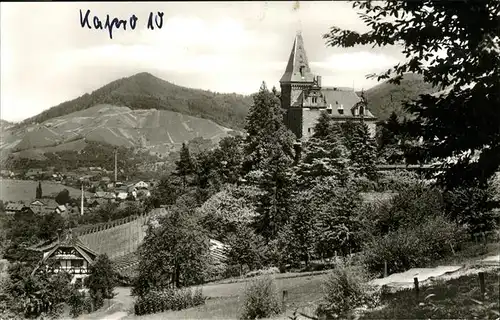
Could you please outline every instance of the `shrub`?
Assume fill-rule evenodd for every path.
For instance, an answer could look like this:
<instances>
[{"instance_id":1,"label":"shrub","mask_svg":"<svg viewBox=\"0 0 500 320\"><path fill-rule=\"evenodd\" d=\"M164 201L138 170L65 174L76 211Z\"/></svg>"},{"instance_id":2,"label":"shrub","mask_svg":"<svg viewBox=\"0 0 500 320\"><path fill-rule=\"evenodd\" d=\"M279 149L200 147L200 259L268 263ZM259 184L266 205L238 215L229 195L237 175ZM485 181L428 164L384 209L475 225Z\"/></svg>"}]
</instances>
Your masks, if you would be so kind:
<instances>
[{"instance_id":1,"label":"shrub","mask_svg":"<svg viewBox=\"0 0 500 320\"><path fill-rule=\"evenodd\" d=\"M148 314L170 310L180 310L200 305L205 303L205 299L200 288L194 290L185 288L187 289L168 289L161 291L151 291L143 296L139 297L136 301L134 306L135 314L140 315Z\"/></svg>"},{"instance_id":2,"label":"shrub","mask_svg":"<svg viewBox=\"0 0 500 320\"><path fill-rule=\"evenodd\" d=\"M368 276L363 267L344 263L339 263L333 270L329 272L323 285L324 295L323 300L317 308L316 313L320 318L326 316L327 319L333 319L340 318L345 319L355 309L362 306L368 306L373 307L378 303L379 297L378 291L375 290L367 284Z\"/></svg>"},{"instance_id":3,"label":"shrub","mask_svg":"<svg viewBox=\"0 0 500 320\"><path fill-rule=\"evenodd\" d=\"M388 201L384 201L373 205L369 210L365 210L363 214L367 215L374 229L373 232L378 235L383 235L396 230L402 227L409 228L420 225L421 221L427 219L425 218L439 215L443 212L444 208L440 190L434 188L430 188L421 183L418 183L401 189L399 193L393 197Z\"/></svg>"},{"instance_id":4,"label":"shrub","mask_svg":"<svg viewBox=\"0 0 500 320\"><path fill-rule=\"evenodd\" d=\"M273 278L268 277L252 280L247 287L244 294L244 302L243 311L240 318L243 319L253 319L266 318L280 313L281 311L279 297L277 293L275 284Z\"/></svg>"},{"instance_id":5,"label":"shrub","mask_svg":"<svg viewBox=\"0 0 500 320\"><path fill-rule=\"evenodd\" d=\"M447 220L441 215L438 216L428 218L420 225L416 225L400 228L396 231L392 231L382 236L377 236L367 243L364 249L364 260L370 271L379 272L383 269L384 261L387 261L389 273L400 272L413 267L418 267L426 264L436 259L444 257L452 252L452 246L461 243L464 239L464 230L456 224Z\"/></svg>"},{"instance_id":6,"label":"shrub","mask_svg":"<svg viewBox=\"0 0 500 320\"><path fill-rule=\"evenodd\" d=\"M76 317L82 314L86 311L87 311L85 307L85 294L80 292L76 290L74 290L69 298L67 302L70 307L70 314L72 317Z\"/></svg>"},{"instance_id":7,"label":"shrub","mask_svg":"<svg viewBox=\"0 0 500 320\"><path fill-rule=\"evenodd\" d=\"M447 214L449 217L465 227L471 234L481 232L493 230L497 227L498 216L493 210L499 205L495 198L495 187L493 184L488 188L471 187L463 188L455 188L444 193L444 201Z\"/></svg>"},{"instance_id":8,"label":"shrub","mask_svg":"<svg viewBox=\"0 0 500 320\"><path fill-rule=\"evenodd\" d=\"M85 278L84 284L89 288L89 292L94 302L95 308L100 308L103 304L104 299L109 299L113 298L115 294L113 292L115 284L116 274L114 271L112 263L106 255L99 255L93 265L90 266L90 273L89 277Z\"/></svg>"},{"instance_id":9,"label":"shrub","mask_svg":"<svg viewBox=\"0 0 500 320\"><path fill-rule=\"evenodd\" d=\"M410 186L415 184L418 180L418 175L413 172L405 170L399 170L395 171L390 171L381 173L377 185L377 191L383 192L384 191L394 191L396 192L402 189Z\"/></svg>"},{"instance_id":10,"label":"shrub","mask_svg":"<svg viewBox=\"0 0 500 320\"><path fill-rule=\"evenodd\" d=\"M245 274L245 277L248 278L257 276L262 275L268 275L273 274L280 273L280 270L276 267L272 267L265 269L261 269L253 271L251 271Z\"/></svg>"}]
</instances>

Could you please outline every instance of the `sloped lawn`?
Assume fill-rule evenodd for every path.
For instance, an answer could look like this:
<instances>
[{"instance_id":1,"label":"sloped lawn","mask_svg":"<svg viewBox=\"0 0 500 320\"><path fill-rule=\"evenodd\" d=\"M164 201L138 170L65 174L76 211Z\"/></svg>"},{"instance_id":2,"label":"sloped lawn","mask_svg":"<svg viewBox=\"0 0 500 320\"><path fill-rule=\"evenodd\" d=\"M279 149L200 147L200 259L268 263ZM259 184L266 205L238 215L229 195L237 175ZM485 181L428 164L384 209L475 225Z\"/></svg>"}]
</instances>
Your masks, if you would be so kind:
<instances>
[{"instance_id":1,"label":"sloped lawn","mask_svg":"<svg viewBox=\"0 0 500 320\"><path fill-rule=\"evenodd\" d=\"M415 291L410 289L382 295L382 302L385 306L379 310L375 310L367 312L361 316L361 319L496 319L500 318L499 293L499 273L500 269L496 269L495 271L485 272L484 276L485 280L486 294L484 301L481 296L478 274L463 276L459 278L451 280L437 282L432 285L420 288L419 300L417 301Z\"/></svg>"}]
</instances>

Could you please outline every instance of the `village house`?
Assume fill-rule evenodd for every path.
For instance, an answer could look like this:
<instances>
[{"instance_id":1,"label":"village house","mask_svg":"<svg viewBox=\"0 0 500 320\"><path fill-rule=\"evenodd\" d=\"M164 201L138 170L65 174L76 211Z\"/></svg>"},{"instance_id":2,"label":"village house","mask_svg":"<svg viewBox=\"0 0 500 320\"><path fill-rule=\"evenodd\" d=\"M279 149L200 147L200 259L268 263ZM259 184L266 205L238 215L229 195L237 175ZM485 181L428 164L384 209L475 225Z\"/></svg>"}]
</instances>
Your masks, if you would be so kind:
<instances>
[{"instance_id":1,"label":"village house","mask_svg":"<svg viewBox=\"0 0 500 320\"><path fill-rule=\"evenodd\" d=\"M129 195L128 188L127 186L122 186L115 188L115 190L116 198L120 200L125 200L127 199Z\"/></svg>"},{"instance_id":2,"label":"village house","mask_svg":"<svg viewBox=\"0 0 500 320\"><path fill-rule=\"evenodd\" d=\"M9 215L13 215L17 213L24 212L29 212L33 213L33 210L28 206L27 206L23 203L8 203L5 207L5 213Z\"/></svg>"},{"instance_id":3,"label":"village house","mask_svg":"<svg viewBox=\"0 0 500 320\"><path fill-rule=\"evenodd\" d=\"M38 199L34 201L32 201L29 205L29 206L34 213L43 215L45 214L49 214L53 212L57 212L59 205L55 200L51 199Z\"/></svg>"},{"instance_id":4,"label":"village house","mask_svg":"<svg viewBox=\"0 0 500 320\"><path fill-rule=\"evenodd\" d=\"M89 248L73 235L70 230L63 240L61 236L55 241L41 243L28 248L29 250L42 253L42 259L32 273L33 274L41 268L50 265L54 267L53 272L65 271L72 275L72 282L73 284L81 281L89 275L89 266L93 264L98 254L98 253Z\"/></svg>"},{"instance_id":5,"label":"village house","mask_svg":"<svg viewBox=\"0 0 500 320\"><path fill-rule=\"evenodd\" d=\"M143 181L140 181L136 183L135 182L134 187L139 190L142 189L148 189L149 186L148 183L147 183Z\"/></svg>"},{"instance_id":6,"label":"village house","mask_svg":"<svg viewBox=\"0 0 500 320\"><path fill-rule=\"evenodd\" d=\"M25 178L29 179L33 179L37 178L37 177L42 175L45 172L40 168L30 168L25 174Z\"/></svg>"}]
</instances>

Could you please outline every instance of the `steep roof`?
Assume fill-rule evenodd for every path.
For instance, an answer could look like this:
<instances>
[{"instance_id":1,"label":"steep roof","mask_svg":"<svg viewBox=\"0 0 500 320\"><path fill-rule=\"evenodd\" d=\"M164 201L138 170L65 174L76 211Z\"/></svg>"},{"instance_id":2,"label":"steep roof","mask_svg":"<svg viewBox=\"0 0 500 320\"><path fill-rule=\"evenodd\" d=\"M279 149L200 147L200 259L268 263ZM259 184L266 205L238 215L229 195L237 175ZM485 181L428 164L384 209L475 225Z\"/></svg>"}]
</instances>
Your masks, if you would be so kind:
<instances>
[{"instance_id":1,"label":"steep roof","mask_svg":"<svg viewBox=\"0 0 500 320\"><path fill-rule=\"evenodd\" d=\"M283 75L280 82L310 82L314 81L314 76L311 72L308 62L303 40L302 36L299 31L296 35L287 66ZM301 67L303 70L301 75Z\"/></svg>"},{"instance_id":2,"label":"steep roof","mask_svg":"<svg viewBox=\"0 0 500 320\"><path fill-rule=\"evenodd\" d=\"M50 242L48 241L37 244L28 248L30 250L41 252L49 252L42 259L35 269L33 270L32 275L36 272L40 266L48 260L58 248L63 247L69 248L67 247L73 248L89 263L93 263L94 259L98 256L98 253L91 249L82 242L76 237L69 233L64 240L58 240Z\"/></svg>"},{"instance_id":3,"label":"steep roof","mask_svg":"<svg viewBox=\"0 0 500 320\"><path fill-rule=\"evenodd\" d=\"M25 204L21 203L10 203L6 205L5 210L8 211L20 211L27 207Z\"/></svg>"},{"instance_id":4,"label":"steep roof","mask_svg":"<svg viewBox=\"0 0 500 320\"><path fill-rule=\"evenodd\" d=\"M322 94L325 96L327 107L332 109L331 117L336 117L349 118L354 116L352 112L353 108L357 105L363 101L360 98L354 90L348 88L328 87L323 87L321 90ZM365 118L375 118L371 112L367 109L365 109ZM344 113L340 114L337 110L342 106Z\"/></svg>"}]
</instances>

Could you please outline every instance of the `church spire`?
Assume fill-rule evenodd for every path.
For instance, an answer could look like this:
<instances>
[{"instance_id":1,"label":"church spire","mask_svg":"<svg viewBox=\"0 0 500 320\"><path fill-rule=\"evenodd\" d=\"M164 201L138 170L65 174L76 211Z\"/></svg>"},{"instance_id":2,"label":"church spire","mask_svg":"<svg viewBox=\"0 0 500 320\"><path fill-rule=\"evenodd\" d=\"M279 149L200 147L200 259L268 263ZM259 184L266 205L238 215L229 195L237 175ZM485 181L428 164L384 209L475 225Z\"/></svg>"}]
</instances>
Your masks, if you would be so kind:
<instances>
[{"instance_id":1,"label":"church spire","mask_svg":"<svg viewBox=\"0 0 500 320\"><path fill-rule=\"evenodd\" d=\"M296 34L294 42L287 66L285 72L280 81L281 82L309 82L313 81L313 76L310 69L307 57L301 32L299 29Z\"/></svg>"}]
</instances>

